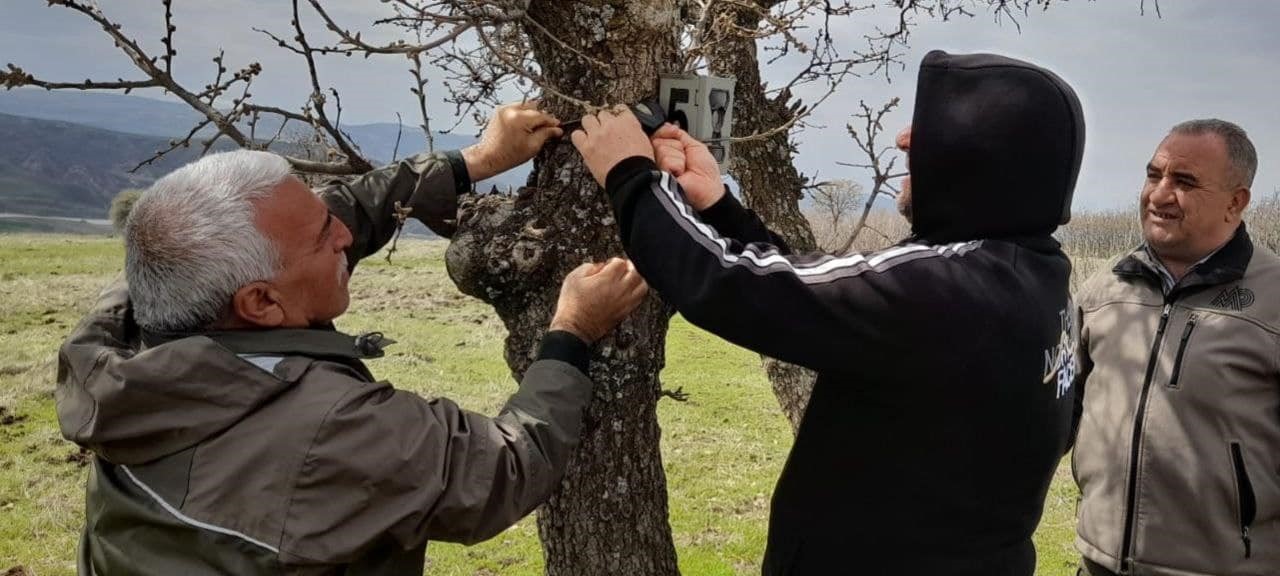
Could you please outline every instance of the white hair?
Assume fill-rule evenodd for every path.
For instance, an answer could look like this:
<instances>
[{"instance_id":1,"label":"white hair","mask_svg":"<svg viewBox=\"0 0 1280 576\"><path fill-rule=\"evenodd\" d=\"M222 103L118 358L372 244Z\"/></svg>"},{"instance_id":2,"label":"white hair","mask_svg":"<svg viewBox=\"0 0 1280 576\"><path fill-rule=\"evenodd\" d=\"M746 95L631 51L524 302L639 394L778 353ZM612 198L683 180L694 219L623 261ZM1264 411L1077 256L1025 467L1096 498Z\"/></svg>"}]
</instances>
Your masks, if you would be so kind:
<instances>
[{"instance_id":1,"label":"white hair","mask_svg":"<svg viewBox=\"0 0 1280 576\"><path fill-rule=\"evenodd\" d=\"M207 329L227 315L234 293L248 283L273 279L280 264L279 250L255 227L253 201L266 198L292 174L288 161L275 154L260 151L238 150L206 156L163 177L142 194L129 214L125 231L126 262L125 270L136 321L144 329L157 332L186 332Z\"/></svg>"}]
</instances>

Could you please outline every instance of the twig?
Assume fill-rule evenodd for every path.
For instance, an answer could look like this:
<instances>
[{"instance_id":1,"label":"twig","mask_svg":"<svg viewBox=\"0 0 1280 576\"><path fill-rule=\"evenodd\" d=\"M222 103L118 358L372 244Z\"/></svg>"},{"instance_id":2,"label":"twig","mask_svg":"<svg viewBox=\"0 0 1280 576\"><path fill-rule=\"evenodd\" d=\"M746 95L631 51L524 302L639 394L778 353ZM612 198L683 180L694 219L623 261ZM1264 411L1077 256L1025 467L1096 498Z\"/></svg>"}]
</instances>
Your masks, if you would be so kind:
<instances>
[{"instance_id":1,"label":"twig","mask_svg":"<svg viewBox=\"0 0 1280 576\"><path fill-rule=\"evenodd\" d=\"M385 257L387 263L391 263L392 254L397 251L397 243L407 219L414 209L411 207L403 207L400 201L395 201L393 207L394 212L393 216L396 222L396 228L392 240Z\"/></svg>"},{"instance_id":2,"label":"twig","mask_svg":"<svg viewBox=\"0 0 1280 576\"><path fill-rule=\"evenodd\" d=\"M397 161L398 155L398 150L401 140L403 124L401 115L397 110L396 114L397 118L397 134L392 156L390 161L393 163Z\"/></svg>"},{"instance_id":3,"label":"twig","mask_svg":"<svg viewBox=\"0 0 1280 576\"><path fill-rule=\"evenodd\" d=\"M681 386L673 390L662 388L659 393L661 397L666 397L681 403L687 402L690 398L690 394L683 391L683 387Z\"/></svg>"},{"instance_id":4,"label":"twig","mask_svg":"<svg viewBox=\"0 0 1280 576\"><path fill-rule=\"evenodd\" d=\"M409 56L413 64L410 71L414 79L414 86L409 89L417 97L422 123L420 126L426 137L428 152L434 153L434 138L430 129L430 120L427 110L425 91L425 87L428 81L422 72L421 59L421 54L416 53Z\"/></svg>"}]
</instances>

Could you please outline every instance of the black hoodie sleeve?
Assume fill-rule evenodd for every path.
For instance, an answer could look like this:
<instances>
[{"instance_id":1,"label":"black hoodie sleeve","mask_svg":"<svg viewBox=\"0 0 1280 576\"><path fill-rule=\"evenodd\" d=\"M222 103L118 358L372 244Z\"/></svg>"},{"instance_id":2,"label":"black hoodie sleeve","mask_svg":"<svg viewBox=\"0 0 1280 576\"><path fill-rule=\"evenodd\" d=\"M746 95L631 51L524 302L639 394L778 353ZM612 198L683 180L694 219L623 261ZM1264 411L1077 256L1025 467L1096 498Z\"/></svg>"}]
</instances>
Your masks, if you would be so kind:
<instances>
[{"instance_id":1,"label":"black hoodie sleeve","mask_svg":"<svg viewBox=\"0 0 1280 576\"><path fill-rule=\"evenodd\" d=\"M714 228L722 236L733 239L743 244L761 243L774 245L780 254L791 254L791 250L783 238L767 228L755 212L745 207L726 187L724 196L714 204L697 214L707 224Z\"/></svg>"},{"instance_id":2,"label":"black hoodie sleeve","mask_svg":"<svg viewBox=\"0 0 1280 576\"><path fill-rule=\"evenodd\" d=\"M609 173L605 187L617 215L625 250L649 284L691 322L734 343L775 358L819 370L847 371L861 362L880 362L886 357L903 358L917 345L930 345L949 336L932 331L920 334L919 327L935 324L943 302L955 303L966 298L954 280L964 272L944 261L973 249L978 243L942 246L901 246L875 254L844 257L787 255L768 243L747 244L723 236L700 219L684 199L683 192L671 175L658 171L651 159L636 157L622 161ZM935 266L917 262L925 259L941 262Z\"/></svg>"}]
</instances>

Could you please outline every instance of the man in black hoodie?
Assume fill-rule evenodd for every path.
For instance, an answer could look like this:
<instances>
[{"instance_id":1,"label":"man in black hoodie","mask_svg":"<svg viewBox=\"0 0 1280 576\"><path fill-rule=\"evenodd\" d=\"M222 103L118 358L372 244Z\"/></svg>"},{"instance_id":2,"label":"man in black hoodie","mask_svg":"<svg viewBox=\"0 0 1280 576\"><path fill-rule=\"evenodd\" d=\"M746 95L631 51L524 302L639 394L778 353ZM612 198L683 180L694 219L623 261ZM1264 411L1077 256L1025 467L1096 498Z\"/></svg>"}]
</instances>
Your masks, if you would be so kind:
<instances>
[{"instance_id":1,"label":"man in black hoodie","mask_svg":"<svg viewBox=\"0 0 1280 576\"><path fill-rule=\"evenodd\" d=\"M674 128L664 128L650 143L630 112L586 117L572 139L615 207L624 248L650 286L694 324L751 350L817 370L820 376L773 498L764 568L765 574L827 574L1032 575L1036 561L1032 538L1051 478L1068 444L1072 402L1070 386L1075 329L1068 288L1070 263L1051 233L1067 219L1084 143L1083 115L1073 90L1053 73L1025 62L992 55L950 55L936 50L925 57L920 72L909 154L912 177L913 237L889 249L861 256L796 255L723 188L706 148Z\"/></svg>"}]
</instances>

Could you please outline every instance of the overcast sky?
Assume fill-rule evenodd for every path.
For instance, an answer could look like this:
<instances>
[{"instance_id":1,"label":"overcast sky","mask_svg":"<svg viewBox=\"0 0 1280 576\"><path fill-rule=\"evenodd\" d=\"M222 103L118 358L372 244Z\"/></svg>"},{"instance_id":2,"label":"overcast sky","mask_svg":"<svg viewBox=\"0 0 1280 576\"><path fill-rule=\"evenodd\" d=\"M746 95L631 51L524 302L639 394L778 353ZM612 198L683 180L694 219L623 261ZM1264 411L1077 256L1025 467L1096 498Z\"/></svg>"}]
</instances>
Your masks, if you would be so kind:
<instances>
[{"instance_id":1,"label":"overcast sky","mask_svg":"<svg viewBox=\"0 0 1280 576\"><path fill-rule=\"evenodd\" d=\"M1026 59L1051 68L1072 84L1083 100L1088 128L1085 161L1076 196L1077 208L1127 208L1134 205L1150 153L1173 123L1195 117L1218 117L1240 123L1250 134L1259 151L1260 167L1254 187L1255 197L1280 188L1280 111L1274 103L1280 78L1280 37L1274 28L1280 20L1280 2L1268 0L1161 0L1162 18L1139 14L1139 0L1074 0L1020 18L1021 31L1008 19L998 22L989 14L940 22L921 17L911 36L905 69L895 70L891 84L879 77L850 81L816 113L812 121L820 126L801 133L799 164L804 172L826 178L866 179L864 172L834 164L857 159L844 127L860 98L875 104L900 95L903 103L886 124L893 131L909 122L918 62L929 49L965 52L989 51ZM282 0L175 1L180 80L198 87L211 80L212 58L220 47L227 51L227 63L233 70L251 61L261 61L265 70L253 91L256 101L294 109L304 102L310 87L302 61L250 29L256 25L288 36L289 2ZM130 63L89 19L40 0L2 0L4 7L0 25L0 63L14 62L45 79L138 78ZM410 122L417 118L415 98L408 92L407 62L397 57L332 59L321 62L322 79L341 90L345 123L394 122L397 110ZM158 53L163 20L157 0L112 0L99 3L153 53ZM335 16L355 27L385 13L385 5L375 0L331 2ZM862 46L862 34L870 24L890 25L891 9L861 14L838 30L846 47ZM452 107L440 102L441 87L432 84L432 116L437 128L452 125ZM763 71L776 84L789 78L785 64ZM475 132L475 128L464 122L459 132ZM324 29L311 25L317 38Z\"/></svg>"}]
</instances>

